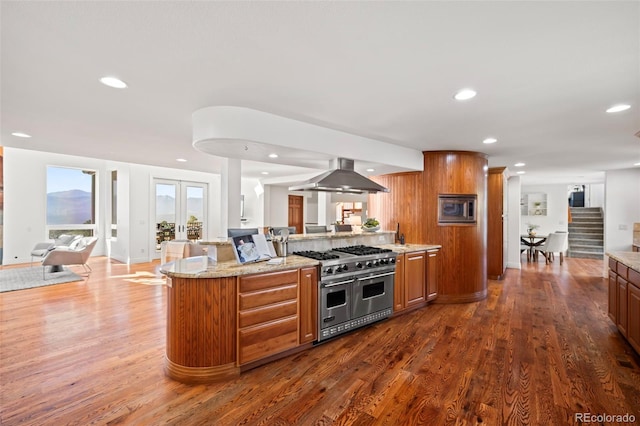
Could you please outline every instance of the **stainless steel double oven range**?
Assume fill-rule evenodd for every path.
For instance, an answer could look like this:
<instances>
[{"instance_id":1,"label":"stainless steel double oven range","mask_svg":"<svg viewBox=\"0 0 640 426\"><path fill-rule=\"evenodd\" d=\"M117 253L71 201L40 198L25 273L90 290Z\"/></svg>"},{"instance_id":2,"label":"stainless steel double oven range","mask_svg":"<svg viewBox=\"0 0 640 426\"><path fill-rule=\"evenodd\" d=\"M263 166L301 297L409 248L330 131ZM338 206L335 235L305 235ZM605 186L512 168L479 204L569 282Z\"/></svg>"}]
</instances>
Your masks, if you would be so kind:
<instances>
[{"instance_id":1,"label":"stainless steel double oven range","mask_svg":"<svg viewBox=\"0 0 640 426\"><path fill-rule=\"evenodd\" d=\"M397 253L387 249L359 245L333 249L325 252L309 251L294 252L294 254L312 258L321 261L320 276L318 287L318 342L328 339L391 316L393 309L393 288Z\"/></svg>"}]
</instances>

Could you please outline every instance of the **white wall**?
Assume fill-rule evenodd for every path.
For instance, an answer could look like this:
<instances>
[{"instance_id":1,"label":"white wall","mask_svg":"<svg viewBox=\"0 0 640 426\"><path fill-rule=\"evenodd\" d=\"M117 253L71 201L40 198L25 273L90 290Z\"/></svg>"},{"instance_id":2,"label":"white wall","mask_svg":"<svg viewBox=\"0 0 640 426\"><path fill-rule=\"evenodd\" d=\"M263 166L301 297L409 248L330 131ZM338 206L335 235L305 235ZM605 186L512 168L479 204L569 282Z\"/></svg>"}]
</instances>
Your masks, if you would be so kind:
<instances>
[{"instance_id":1,"label":"white wall","mask_svg":"<svg viewBox=\"0 0 640 426\"><path fill-rule=\"evenodd\" d=\"M599 207L604 209L605 205L605 187L604 182L600 184L591 184L587 185L586 193L585 195L588 201L587 207Z\"/></svg>"},{"instance_id":2,"label":"white wall","mask_svg":"<svg viewBox=\"0 0 640 426\"><path fill-rule=\"evenodd\" d=\"M527 224L531 223L541 226L535 231L539 234L544 235L558 231L568 231L568 199L567 184L555 184L551 185L522 185L521 190L521 194L530 193L546 193L547 197L547 216L533 216L521 215L520 233L526 233Z\"/></svg>"},{"instance_id":3,"label":"white wall","mask_svg":"<svg viewBox=\"0 0 640 426\"><path fill-rule=\"evenodd\" d=\"M521 229L520 201L521 197L521 180L520 176L513 176L508 179L507 186L508 199L507 204L507 227L508 249L506 263L507 268L521 269L520 241Z\"/></svg>"},{"instance_id":4,"label":"white wall","mask_svg":"<svg viewBox=\"0 0 640 426\"><path fill-rule=\"evenodd\" d=\"M605 178L605 211L604 215L605 223L604 227L605 233L605 253L609 251L631 251L633 236L633 223L640 222L640 168L606 171Z\"/></svg>"},{"instance_id":5,"label":"white wall","mask_svg":"<svg viewBox=\"0 0 640 426\"><path fill-rule=\"evenodd\" d=\"M110 170L118 170L118 237L110 249L114 259L131 263L146 262L156 257L153 217L151 206L153 178L163 178L207 183L209 187L208 219L207 238L214 238L218 234L220 202L220 175L183 170L113 162L97 159L4 147L4 221L3 264L29 263L31 250L36 243L48 240L46 232L46 170L49 165L97 170L96 210L97 230L99 241L93 252L94 256L107 254L108 225L110 221L109 198Z\"/></svg>"},{"instance_id":6,"label":"white wall","mask_svg":"<svg viewBox=\"0 0 640 426\"><path fill-rule=\"evenodd\" d=\"M289 193L288 188L274 185L265 185L265 188L269 188L268 194L269 196L268 206L269 212L267 226L282 227L288 226L288 197ZM302 193L295 193L295 195L302 195ZM264 195L268 195L266 191ZM305 215L306 213L306 205L305 208Z\"/></svg>"}]
</instances>

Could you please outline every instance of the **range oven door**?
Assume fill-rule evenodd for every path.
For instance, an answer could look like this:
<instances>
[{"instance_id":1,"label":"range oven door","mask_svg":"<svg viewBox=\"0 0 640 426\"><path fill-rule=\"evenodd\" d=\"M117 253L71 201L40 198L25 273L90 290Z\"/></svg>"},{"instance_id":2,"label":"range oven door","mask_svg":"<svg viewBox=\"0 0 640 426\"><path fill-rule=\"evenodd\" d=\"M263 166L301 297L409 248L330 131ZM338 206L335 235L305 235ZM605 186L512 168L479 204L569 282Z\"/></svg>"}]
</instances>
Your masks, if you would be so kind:
<instances>
[{"instance_id":1,"label":"range oven door","mask_svg":"<svg viewBox=\"0 0 640 426\"><path fill-rule=\"evenodd\" d=\"M352 278L333 281L320 282L320 316L319 321L320 325L320 329L328 328L334 325L349 321L351 318L351 293L354 279Z\"/></svg>"},{"instance_id":2,"label":"range oven door","mask_svg":"<svg viewBox=\"0 0 640 426\"><path fill-rule=\"evenodd\" d=\"M376 312L392 308L393 304L393 291L395 270L389 272L375 273L370 275L357 278L353 288L353 317L358 318Z\"/></svg>"}]
</instances>

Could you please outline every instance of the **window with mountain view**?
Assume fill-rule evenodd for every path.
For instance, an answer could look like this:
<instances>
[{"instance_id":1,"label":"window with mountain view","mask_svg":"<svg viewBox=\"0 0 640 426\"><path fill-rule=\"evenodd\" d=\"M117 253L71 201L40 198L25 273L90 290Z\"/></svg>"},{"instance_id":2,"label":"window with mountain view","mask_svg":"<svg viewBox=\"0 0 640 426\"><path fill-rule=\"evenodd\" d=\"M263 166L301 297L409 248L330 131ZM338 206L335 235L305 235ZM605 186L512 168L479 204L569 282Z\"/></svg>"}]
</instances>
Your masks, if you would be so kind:
<instances>
[{"instance_id":1,"label":"window with mountain view","mask_svg":"<svg viewBox=\"0 0 640 426\"><path fill-rule=\"evenodd\" d=\"M60 235L67 233L91 236L95 234L95 203L96 171L88 170L48 166L47 171L47 206L46 219L49 238L55 238Z\"/></svg>"}]
</instances>

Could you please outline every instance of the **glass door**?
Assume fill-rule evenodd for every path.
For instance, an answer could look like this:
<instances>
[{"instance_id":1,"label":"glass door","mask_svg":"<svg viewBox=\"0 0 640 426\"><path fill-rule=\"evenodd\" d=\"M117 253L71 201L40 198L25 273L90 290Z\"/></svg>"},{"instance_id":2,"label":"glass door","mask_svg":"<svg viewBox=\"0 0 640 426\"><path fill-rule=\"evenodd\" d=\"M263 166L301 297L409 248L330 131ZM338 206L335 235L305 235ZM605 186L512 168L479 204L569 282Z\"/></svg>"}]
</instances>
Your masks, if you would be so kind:
<instances>
[{"instance_id":1,"label":"glass door","mask_svg":"<svg viewBox=\"0 0 640 426\"><path fill-rule=\"evenodd\" d=\"M154 190L155 214L154 218L155 230L155 245L156 253L159 253L163 241L179 240L200 241L205 234L206 226L207 184L203 183L158 179L154 179Z\"/></svg>"}]
</instances>

